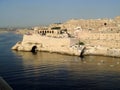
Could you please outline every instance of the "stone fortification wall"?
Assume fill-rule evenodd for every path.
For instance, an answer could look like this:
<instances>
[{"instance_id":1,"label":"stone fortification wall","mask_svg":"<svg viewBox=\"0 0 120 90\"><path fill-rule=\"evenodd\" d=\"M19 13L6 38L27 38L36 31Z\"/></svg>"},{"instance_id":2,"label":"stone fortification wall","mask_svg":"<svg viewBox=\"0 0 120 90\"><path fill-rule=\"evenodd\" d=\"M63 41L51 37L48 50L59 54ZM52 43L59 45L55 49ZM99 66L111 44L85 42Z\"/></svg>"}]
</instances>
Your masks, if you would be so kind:
<instances>
[{"instance_id":1,"label":"stone fortification wall","mask_svg":"<svg viewBox=\"0 0 120 90\"><path fill-rule=\"evenodd\" d=\"M68 28L68 32L69 30L73 35L74 33L75 37L79 38L79 40L85 42L85 43L90 45L93 46L100 46L112 48L120 48L120 16L117 17L113 18L115 19L87 19L89 20L81 19L76 19L76 20L74 19L70 20L63 24Z\"/></svg>"},{"instance_id":2,"label":"stone fortification wall","mask_svg":"<svg viewBox=\"0 0 120 90\"><path fill-rule=\"evenodd\" d=\"M29 51L33 46L37 46L38 50L41 51L45 51L62 52L68 52L73 54L74 52L78 52L78 48L76 48L75 44L78 43L78 39L82 42L84 42L88 50L87 49L85 53L90 54L88 53L94 54L98 54L112 56L119 56L120 58L120 17L117 17L113 19L95 19L83 20L85 19L75 20L73 19L62 24L54 24L47 28L43 28L42 30L44 31L39 30L41 31L38 33L39 28L35 28L34 31L37 31L37 33L35 32L31 35L24 35L23 40L20 44L22 45L19 48L19 49ZM77 38L75 39L76 38L69 38L65 36L63 34L61 35L65 37L63 38L59 38L62 36L58 36L61 30L67 31L65 35L69 35L71 37L73 36ZM55 30L58 32L56 32L52 30L51 32L51 28L54 26L55 27L60 27L60 30ZM47 35L45 36L43 35L42 37L40 34L40 32L43 32ZM53 37L50 37L51 35ZM48 32L50 33L45 33ZM47 37L48 35L49 37ZM72 47L73 46L75 47Z\"/></svg>"},{"instance_id":3,"label":"stone fortification wall","mask_svg":"<svg viewBox=\"0 0 120 90\"><path fill-rule=\"evenodd\" d=\"M104 19L86 19L88 20L84 19L72 19L68 21L63 24L66 29L67 27L68 32L71 34L73 34L76 28L79 27L82 29L80 30L90 31L94 31L92 32L96 31L107 32L112 32L110 31L115 32L120 32L120 31L117 30L120 29L120 16L117 16L119 17L115 17L114 19L102 18Z\"/></svg>"},{"instance_id":4,"label":"stone fortification wall","mask_svg":"<svg viewBox=\"0 0 120 90\"><path fill-rule=\"evenodd\" d=\"M37 43L35 44L39 43L37 44L42 44L42 45L47 47L47 46L51 47L49 46L54 47L59 47L63 46L64 47L68 47L73 45L78 42L78 39L72 38L55 38L51 37L41 36L38 34L35 34L31 35L24 35L22 43L24 44L25 43Z\"/></svg>"},{"instance_id":5,"label":"stone fortification wall","mask_svg":"<svg viewBox=\"0 0 120 90\"><path fill-rule=\"evenodd\" d=\"M69 21L64 24L68 29L68 30L71 34L75 35L76 38L79 38L80 41L84 42L87 48L85 54L93 54L98 55L113 56L120 57L120 16L119 16L112 19L92 19L86 20L82 19L78 20L74 20L74 19Z\"/></svg>"},{"instance_id":6,"label":"stone fortification wall","mask_svg":"<svg viewBox=\"0 0 120 90\"><path fill-rule=\"evenodd\" d=\"M11 48L13 49L21 51L31 51L34 46L36 47L38 51L46 51L53 52L64 53L72 55L80 55L80 51L78 51L82 49L82 47L74 46L79 42L78 39L74 38L57 38L42 36L38 34L33 34L31 35L24 35L23 38L22 42L19 42L14 46Z\"/></svg>"},{"instance_id":7,"label":"stone fortification wall","mask_svg":"<svg viewBox=\"0 0 120 90\"><path fill-rule=\"evenodd\" d=\"M88 32L83 31L79 32L79 36L78 34L80 40L85 43L85 44L87 48L85 54L88 55L86 54L100 55L109 56L120 57L120 33L98 33Z\"/></svg>"},{"instance_id":8,"label":"stone fortification wall","mask_svg":"<svg viewBox=\"0 0 120 90\"><path fill-rule=\"evenodd\" d=\"M83 41L87 43L85 44L90 44L92 46L103 46L113 48L120 48L120 33L98 33L84 32L80 31L82 32L79 32L78 38Z\"/></svg>"}]
</instances>

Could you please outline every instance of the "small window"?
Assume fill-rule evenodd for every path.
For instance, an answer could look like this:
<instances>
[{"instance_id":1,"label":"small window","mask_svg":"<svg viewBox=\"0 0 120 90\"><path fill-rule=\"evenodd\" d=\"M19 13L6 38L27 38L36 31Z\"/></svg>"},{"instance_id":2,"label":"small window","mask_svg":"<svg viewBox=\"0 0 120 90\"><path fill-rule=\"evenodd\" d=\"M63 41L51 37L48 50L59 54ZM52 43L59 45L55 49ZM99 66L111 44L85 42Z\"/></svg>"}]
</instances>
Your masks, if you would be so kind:
<instances>
[{"instance_id":1,"label":"small window","mask_svg":"<svg viewBox=\"0 0 120 90\"><path fill-rule=\"evenodd\" d=\"M107 24L108 23L104 23L105 27Z\"/></svg>"},{"instance_id":2,"label":"small window","mask_svg":"<svg viewBox=\"0 0 120 90\"><path fill-rule=\"evenodd\" d=\"M54 33L54 31L51 32Z\"/></svg>"}]
</instances>

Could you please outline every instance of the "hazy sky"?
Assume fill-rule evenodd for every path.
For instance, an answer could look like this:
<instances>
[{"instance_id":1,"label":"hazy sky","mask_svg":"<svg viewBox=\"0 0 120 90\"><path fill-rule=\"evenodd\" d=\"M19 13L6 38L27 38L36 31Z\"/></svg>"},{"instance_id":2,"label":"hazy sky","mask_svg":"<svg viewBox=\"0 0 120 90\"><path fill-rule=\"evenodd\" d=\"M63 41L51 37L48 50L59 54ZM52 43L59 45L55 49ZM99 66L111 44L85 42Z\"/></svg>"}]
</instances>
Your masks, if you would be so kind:
<instances>
[{"instance_id":1,"label":"hazy sky","mask_svg":"<svg viewBox=\"0 0 120 90\"><path fill-rule=\"evenodd\" d=\"M113 18L117 16L120 16L120 0L0 0L0 27L13 26L13 27L22 26L26 26L43 25L47 25L47 24L63 22L73 18L77 19L84 18L82 19L97 18Z\"/></svg>"}]
</instances>

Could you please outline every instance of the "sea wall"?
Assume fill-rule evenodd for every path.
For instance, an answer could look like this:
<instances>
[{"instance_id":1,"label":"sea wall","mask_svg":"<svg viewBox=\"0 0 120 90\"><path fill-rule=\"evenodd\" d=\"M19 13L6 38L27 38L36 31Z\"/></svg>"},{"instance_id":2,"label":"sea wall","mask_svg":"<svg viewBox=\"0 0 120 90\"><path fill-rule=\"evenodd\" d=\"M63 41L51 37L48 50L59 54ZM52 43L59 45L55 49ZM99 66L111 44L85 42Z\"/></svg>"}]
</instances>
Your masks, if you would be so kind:
<instances>
[{"instance_id":1,"label":"sea wall","mask_svg":"<svg viewBox=\"0 0 120 90\"><path fill-rule=\"evenodd\" d=\"M116 33L106 32L107 33L96 32L80 31L78 34L78 36L79 40L80 40L85 43L86 47L87 50L86 50L85 54L88 55L88 54L91 55L100 55L109 56L120 57L120 33Z\"/></svg>"},{"instance_id":2,"label":"sea wall","mask_svg":"<svg viewBox=\"0 0 120 90\"><path fill-rule=\"evenodd\" d=\"M42 36L38 34L34 34L32 35L24 35L23 38L22 44L28 43L32 43L41 44L46 47L49 46L49 48L52 47L68 47L74 45L76 43L78 43L78 39L72 38L56 38L50 37Z\"/></svg>"},{"instance_id":3,"label":"sea wall","mask_svg":"<svg viewBox=\"0 0 120 90\"><path fill-rule=\"evenodd\" d=\"M100 46L90 46L86 47L86 49L84 55L98 55L107 56L116 57L120 57L120 49L112 48Z\"/></svg>"},{"instance_id":4,"label":"sea wall","mask_svg":"<svg viewBox=\"0 0 120 90\"><path fill-rule=\"evenodd\" d=\"M86 47L84 53L82 54L87 55L101 55L105 56L120 57L120 49L118 48L105 47L105 46L98 45L94 43L94 45L90 44L86 44L85 46L79 46L75 43L78 43L78 39L72 38L56 38L41 36L38 34L35 34L31 35L25 35L23 36L23 40L21 42L17 42L16 45L15 45L11 48L19 51L31 51L34 46L36 46L36 50L41 51L55 52L64 54L75 55L79 56L84 47Z\"/></svg>"},{"instance_id":5,"label":"sea wall","mask_svg":"<svg viewBox=\"0 0 120 90\"><path fill-rule=\"evenodd\" d=\"M80 55L81 51L84 47L78 45L76 44L80 41L78 39L74 38L57 38L42 36L38 34L34 34L30 35L25 35L23 36L23 40L20 42L16 43L16 45L15 45L11 48L19 51L31 51L33 47L37 49L35 50L42 51L55 52L68 54L71 55Z\"/></svg>"},{"instance_id":6,"label":"sea wall","mask_svg":"<svg viewBox=\"0 0 120 90\"><path fill-rule=\"evenodd\" d=\"M97 45L111 48L120 48L120 33L99 33L85 32L81 32L83 31L79 32L79 38L78 36L79 39L84 41L88 44L92 45L93 46L97 46Z\"/></svg>"}]
</instances>

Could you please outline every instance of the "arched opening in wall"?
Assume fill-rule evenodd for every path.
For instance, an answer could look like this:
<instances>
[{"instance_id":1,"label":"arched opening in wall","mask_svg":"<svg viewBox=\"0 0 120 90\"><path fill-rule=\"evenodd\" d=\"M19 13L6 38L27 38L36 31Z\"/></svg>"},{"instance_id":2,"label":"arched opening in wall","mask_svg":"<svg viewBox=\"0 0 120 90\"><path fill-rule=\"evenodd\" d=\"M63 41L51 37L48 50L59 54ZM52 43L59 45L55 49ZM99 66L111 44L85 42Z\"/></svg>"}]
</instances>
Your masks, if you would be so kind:
<instances>
[{"instance_id":1,"label":"arched opening in wall","mask_svg":"<svg viewBox=\"0 0 120 90\"><path fill-rule=\"evenodd\" d=\"M54 31L51 32L54 33Z\"/></svg>"},{"instance_id":2,"label":"arched opening in wall","mask_svg":"<svg viewBox=\"0 0 120 90\"><path fill-rule=\"evenodd\" d=\"M37 48L37 46L33 46L31 50L31 52L36 52Z\"/></svg>"}]
</instances>

